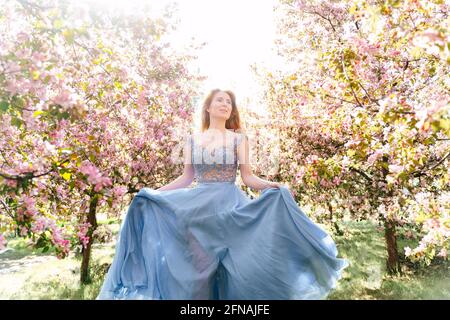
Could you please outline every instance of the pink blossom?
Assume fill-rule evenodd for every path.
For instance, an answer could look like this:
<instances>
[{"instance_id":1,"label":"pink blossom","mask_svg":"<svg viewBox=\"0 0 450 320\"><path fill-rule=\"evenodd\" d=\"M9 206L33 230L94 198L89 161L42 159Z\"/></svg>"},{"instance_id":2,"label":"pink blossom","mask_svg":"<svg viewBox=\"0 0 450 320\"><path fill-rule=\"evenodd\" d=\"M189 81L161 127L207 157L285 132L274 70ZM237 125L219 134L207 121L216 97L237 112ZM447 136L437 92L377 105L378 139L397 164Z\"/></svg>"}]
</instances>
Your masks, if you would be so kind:
<instances>
[{"instance_id":1,"label":"pink blossom","mask_svg":"<svg viewBox=\"0 0 450 320\"><path fill-rule=\"evenodd\" d=\"M30 208L26 210L25 213L27 216L32 217L36 216L38 214L38 210L37 210L34 208Z\"/></svg>"},{"instance_id":2,"label":"pink blossom","mask_svg":"<svg viewBox=\"0 0 450 320\"><path fill-rule=\"evenodd\" d=\"M424 108L417 111L416 112L415 116L418 121L415 126L417 128L421 131L426 131L425 123L428 117L428 110L425 108Z\"/></svg>"},{"instance_id":3,"label":"pink blossom","mask_svg":"<svg viewBox=\"0 0 450 320\"><path fill-rule=\"evenodd\" d=\"M422 241L418 244L420 245L413 251L418 252L420 252L425 250L426 249L426 245L424 241Z\"/></svg>"},{"instance_id":4,"label":"pink blossom","mask_svg":"<svg viewBox=\"0 0 450 320\"><path fill-rule=\"evenodd\" d=\"M370 166L376 161L380 158L381 158L383 154L383 150L379 149L377 149L369 156L368 161L367 161Z\"/></svg>"},{"instance_id":5,"label":"pink blossom","mask_svg":"<svg viewBox=\"0 0 450 320\"><path fill-rule=\"evenodd\" d=\"M16 212L17 212L17 221L19 222L23 222L24 220L24 209L22 208L18 208Z\"/></svg>"},{"instance_id":6,"label":"pink blossom","mask_svg":"<svg viewBox=\"0 0 450 320\"><path fill-rule=\"evenodd\" d=\"M100 181L95 185L94 191L98 192L104 188L102 187L111 186L112 184L112 180L110 178L106 177L102 177L98 180Z\"/></svg>"},{"instance_id":7,"label":"pink blossom","mask_svg":"<svg viewBox=\"0 0 450 320\"><path fill-rule=\"evenodd\" d=\"M37 233L41 232L45 229L47 224L45 220L42 218L38 218L37 220L32 223L32 227L31 230L33 233Z\"/></svg>"},{"instance_id":8,"label":"pink blossom","mask_svg":"<svg viewBox=\"0 0 450 320\"><path fill-rule=\"evenodd\" d=\"M62 241L62 236L61 238L60 230L54 226L51 226L53 238L54 243L58 243Z\"/></svg>"},{"instance_id":9,"label":"pink blossom","mask_svg":"<svg viewBox=\"0 0 450 320\"><path fill-rule=\"evenodd\" d=\"M29 41L30 37L31 36L24 32L19 32L17 35L17 40L22 43L24 42Z\"/></svg>"},{"instance_id":10,"label":"pink blossom","mask_svg":"<svg viewBox=\"0 0 450 320\"><path fill-rule=\"evenodd\" d=\"M405 247L404 250L405 250L405 254L406 256L410 256L412 253L412 251L410 247Z\"/></svg>"},{"instance_id":11,"label":"pink blossom","mask_svg":"<svg viewBox=\"0 0 450 320\"><path fill-rule=\"evenodd\" d=\"M68 102L70 101L70 93L66 91L63 91L53 98L53 102L56 104L64 105Z\"/></svg>"},{"instance_id":12,"label":"pink blossom","mask_svg":"<svg viewBox=\"0 0 450 320\"><path fill-rule=\"evenodd\" d=\"M404 166L398 165L389 165L389 171L395 174L399 174L400 173L404 170Z\"/></svg>"},{"instance_id":13,"label":"pink blossom","mask_svg":"<svg viewBox=\"0 0 450 320\"><path fill-rule=\"evenodd\" d=\"M60 185L59 184L56 188L56 191L59 197L62 197L64 195L64 191L62 186Z\"/></svg>"},{"instance_id":14,"label":"pink blossom","mask_svg":"<svg viewBox=\"0 0 450 320\"><path fill-rule=\"evenodd\" d=\"M137 101L136 101L138 106L143 106L147 105L148 101L147 103L146 95L149 94L144 90L145 91L141 91L138 96Z\"/></svg>"},{"instance_id":15,"label":"pink blossom","mask_svg":"<svg viewBox=\"0 0 450 320\"><path fill-rule=\"evenodd\" d=\"M335 185L339 185L341 183L341 179L338 177L334 177L333 182Z\"/></svg>"},{"instance_id":16,"label":"pink blossom","mask_svg":"<svg viewBox=\"0 0 450 320\"><path fill-rule=\"evenodd\" d=\"M159 140L161 140L164 136L164 131L162 130L158 130L156 135L156 139Z\"/></svg>"},{"instance_id":17,"label":"pink blossom","mask_svg":"<svg viewBox=\"0 0 450 320\"><path fill-rule=\"evenodd\" d=\"M95 185L94 190L96 192L98 192L102 190L103 189L103 185L100 183L99 183Z\"/></svg>"},{"instance_id":18,"label":"pink blossom","mask_svg":"<svg viewBox=\"0 0 450 320\"><path fill-rule=\"evenodd\" d=\"M18 93L19 91L19 85L15 82L7 81L5 88L11 95L14 95Z\"/></svg>"},{"instance_id":19,"label":"pink blossom","mask_svg":"<svg viewBox=\"0 0 450 320\"><path fill-rule=\"evenodd\" d=\"M17 180L14 180L6 179L5 184L6 185L9 187L14 188L18 187L17 186Z\"/></svg>"},{"instance_id":20,"label":"pink blossom","mask_svg":"<svg viewBox=\"0 0 450 320\"><path fill-rule=\"evenodd\" d=\"M438 256L446 258L448 254L447 250L446 248L442 248L438 254Z\"/></svg>"},{"instance_id":21,"label":"pink blossom","mask_svg":"<svg viewBox=\"0 0 450 320\"><path fill-rule=\"evenodd\" d=\"M424 224L425 228L429 230L432 229L441 227L440 226L440 221L438 219L434 218L430 219L428 219Z\"/></svg>"},{"instance_id":22,"label":"pink blossom","mask_svg":"<svg viewBox=\"0 0 450 320\"><path fill-rule=\"evenodd\" d=\"M91 226L91 224L89 223L84 223L79 226L79 230L77 234L78 237L82 243L84 248L86 248L90 238L86 235L89 230L89 229Z\"/></svg>"},{"instance_id":23,"label":"pink blossom","mask_svg":"<svg viewBox=\"0 0 450 320\"><path fill-rule=\"evenodd\" d=\"M444 45L445 45L444 41L444 37L438 31L430 28L418 34L413 38L413 44L419 47L427 49L435 44L443 46Z\"/></svg>"},{"instance_id":24,"label":"pink blossom","mask_svg":"<svg viewBox=\"0 0 450 320\"><path fill-rule=\"evenodd\" d=\"M51 227L52 231L52 242L57 248L60 252L58 255L58 258L62 258L64 256L69 253L70 247L70 241L66 239L63 239L62 235L61 234L61 230L57 228L53 223L50 227Z\"/></svg>"},{"instance_id":25,"label":"pink blossom","mask_svg":"<svg viewBox=\"0 0 450 320\"><path fill-rule=\"evenodd\" d=\"M296 177L297 181L301 180L303 177L305 173L305 167L302 166L298 172L297 171Z\"/></svg>"},{"instance_id":26,"label":"pink blossom","mask_svg":"<svg viewBox=\"0 0 450 320\"><path fill-rule=\"evenodd\" d=\"M39 52L34 52L31 57L31 59L33 62L33 63L37 64L41 63L41 62L46 60L48 58L45 55Z\"/></svg>"},{"instance_id":27,"label":"pink blossom","mask_svg":"<svg viewBox=\"0 0 450 320\"><path fill-rule=\"evenodd\" d=\"M306 160L306 163L311 164L317 163L318 159L318 156L316 155L308 155L305 160Z\"/></svg>"},{"instance_id":28,"label":"pink blossom","mask_svg":"<svg viewBox=\"0 0 450 320\"><path fill-rule=\"evenodd\" d=\"M27 236L28 232L28 230L25 226L21 226L20 231L20 235L23 236Z\"/></svg>"},{"instance_id":29,"label":"pink blossom","mask_svg":"<svg viewBox=\"0 0 450 320\"><path fill-rule=\"evenodd\" d=\"M14 73L20 71L21 69L20 65L13 61L8 61L10 62L5 63L4 70L7 72Z\"/></svg>"},{"instance_id":30,"label":"pink blossom","mask_svg":"<svg viewBox=\"0 0 450 320\"><path fill-rule=\"evenodd\" d=\"M21 199L24 205L25 209L25 215L30 216L30 217L36 215L38 212L35 207L35 199L29 196L24 194L25 195L22 195Z\"/></svg>"},{"instance_id":31,"label":"pink blossom","mask_svg":"<svg viewBox=\"0 0 450 320\"><path fill-rule=\"evenodd\" d=\"M31 54L31 49L27 47L28 48L23 48L16 51L15 54L19 59L28 59L30 54Z\"/></svg>"},{"instance_id":32,"label":"pink blossom","mask_svg":"<svg viewBox=\"0 0 450 320\"><path fill-rule=\"evenodd\" d=\"M7 243L5 238L0 232L0 250L2 250L6 247L6 243Z\"/></svg>"},{"instance_id":33,"label":"pink blossom","mask_svg":"<svg viewBox=\"0 0 450 320\"><path fill-rule=\"evenodd\" d=\"M186 119L190 116L189 115L184 109L180 109L179 114L182 119Z\"/></svg>"},{"instance_id":34,"label":"pink blossom","mask_svg":"<svg viewBox=\"0 0 450 320\"><path fill-rule=\"evenodd\" d=\"M115 198L119 198L123 196L128 190L129 189L125 186L115 186L112 191Z\"/></svg>"},{"instance_id":35,"label":"pink blossom","mask_svg":"<svg viewBox=\"0 0 450 320\"><path fill-rule=\"evenodd\" d=\"M391 56L395 56L400 55L401 52L398 50L392 50L390 53Z\"/></svg>"},{"instance_id":36,"label":"pink blossom","mask_svg":"<svg viewBox=\"0 0 450 320\"><path fill-rule=\"evenodd\" d=\"M34 170L30 165L28 162L26 162L20 161L22 162L18 162L16 166L16 170L20 173L25 173L30 172Z\"/></svg>"},{"instance_id":37,"label":"pink blossom","mask_svg":"<svg viewBox=\"0 0 450 320\"><path fill-rule=\"evenodd\" d=\"M99 171L90 161L86 160L85 161L84 160L79 168L80 172L88 176L88 181L93 184L97 184L101 182L101 175Z\"/></svg>"}]
</instances>

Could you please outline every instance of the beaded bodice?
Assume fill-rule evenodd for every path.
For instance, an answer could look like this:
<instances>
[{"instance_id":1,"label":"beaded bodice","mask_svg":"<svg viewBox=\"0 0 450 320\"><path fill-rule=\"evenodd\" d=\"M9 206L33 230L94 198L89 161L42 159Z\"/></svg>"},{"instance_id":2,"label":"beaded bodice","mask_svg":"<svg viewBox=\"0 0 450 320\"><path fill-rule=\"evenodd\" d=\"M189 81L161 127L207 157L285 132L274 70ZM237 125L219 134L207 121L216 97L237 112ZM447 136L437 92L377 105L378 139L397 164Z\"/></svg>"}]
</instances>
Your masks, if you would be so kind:
<instances>
[{"instance_id":1,"label":"beaded bodice","mask_svg":"<svg viewBox=\"0 0 450 320\"><path fill-rule=\"evenodd\" d=\"M197 182L234 182L236 178L237 168L238 164L237 147L242 139L243 135L239 134L233 138L233 143L219 147L210 150L202 146L193 139L191 135L190 139L191 151L191 160L194 168L195 178Z\"/></svg>"}]
</instances>

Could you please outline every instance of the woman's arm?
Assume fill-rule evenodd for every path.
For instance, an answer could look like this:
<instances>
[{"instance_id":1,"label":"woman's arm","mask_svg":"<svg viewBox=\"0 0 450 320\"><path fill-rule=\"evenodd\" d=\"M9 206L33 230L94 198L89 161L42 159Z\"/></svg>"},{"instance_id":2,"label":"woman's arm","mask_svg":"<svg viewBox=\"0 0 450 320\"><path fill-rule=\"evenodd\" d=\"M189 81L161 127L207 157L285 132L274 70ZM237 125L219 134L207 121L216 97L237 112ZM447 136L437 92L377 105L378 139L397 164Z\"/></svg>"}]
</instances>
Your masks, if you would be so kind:
<instances>
[{"instance_id":1,"label":"woman's arm","mask_svg":"<svg viewBox=\"0 0 450 320\"><path fill-rule=\"evenodd\" d=\"M191 160L191 137L189 137L184 145L183 153L184 157L184 169L183 174L168 184L156 190L162 191L173 190L175 189L188 187L194 180L194 169Z\"/></svg>"},{"instance_id":2,"label":"woman's arm","mask_svg":"<svg viewBox=\"0 0 450 320\"><path fill-rule=\"evenodd\" d=\"M279 183L270 181L262 179L258 177L253 174L250 162L249 149L249 144L247 135L243 134L244 135L241 142L238 146L237 153L238 151L238 159L240 164L239 166L242 179L245 185L256 190L260 190L271 187L279 188L282 185Z\"/></svg>"}]
</instances>

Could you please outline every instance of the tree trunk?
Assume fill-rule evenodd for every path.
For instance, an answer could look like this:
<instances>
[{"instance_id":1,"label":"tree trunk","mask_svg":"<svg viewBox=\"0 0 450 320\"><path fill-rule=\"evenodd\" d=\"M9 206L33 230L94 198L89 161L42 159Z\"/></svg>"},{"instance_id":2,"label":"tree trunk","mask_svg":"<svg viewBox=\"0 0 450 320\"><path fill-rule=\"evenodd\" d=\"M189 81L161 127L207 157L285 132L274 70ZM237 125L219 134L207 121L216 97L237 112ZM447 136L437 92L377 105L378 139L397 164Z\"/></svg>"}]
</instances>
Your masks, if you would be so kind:
<instances>
[{"instance_id":1,"label":"tree trunk","mask_svg":"<svg viewBox=\"0 0 450 320\"><path fill-rule=\"evenodd\" d=\"M385 236L386 246L388 253L387 266L387 270L389 274L393 274L401 272L400 263L397 246L396 229L395 221L390 218L384 218ZM389 170L385 167L382 168L383 178L384 182L387 184L386 178L389 172ZM389 160L387 155L383 155L382 160L387 164ZM393 195L392 190L387 192L387 195L390 199Z\"/></svg>"},{"instance_id":2,"label":"tree trunk","mask_svg":"<svg viewBox=\"0 0 450 320\"><path fill-rule=\"evenodd\" d=\"M386 219L384 223L385 227L385 237L388 254L387 265L387 271L391 274L400 273L401 271L399 258L397 246L396 229L394 220Z\"/></svg>"},{"instance_id":3,"label":"tree trunk","mask_svg":"<svg viewBox=\"0 0 450 320\"><path fill-rule=\"evenodd\" d=\"M91 197L88 215L88 221L91 225L88 231L87 235L89 236L89 240L86 246L86 248L82 247L82 259L80 276L80 280L82 284L90 283L89 268L90 257L91 253L91 249L93 242L93 233L97 228L96 211L98 200L98 193L90 196Z\"/></svg>"},{"instance_id":4,"label":"tree trunk","mask_svg":"<svg viewBox=\"0 0 450 320\"><path fill-rule=\"evenodd\" d=\"M334 229L336 235L342 236L343 234L342 230L339 227L337 221L333 222L333 210L332 206L330 202L327 202L327 204L329 212L329 218L330 222L332 225Z\"/></svg>"}]
</instances>

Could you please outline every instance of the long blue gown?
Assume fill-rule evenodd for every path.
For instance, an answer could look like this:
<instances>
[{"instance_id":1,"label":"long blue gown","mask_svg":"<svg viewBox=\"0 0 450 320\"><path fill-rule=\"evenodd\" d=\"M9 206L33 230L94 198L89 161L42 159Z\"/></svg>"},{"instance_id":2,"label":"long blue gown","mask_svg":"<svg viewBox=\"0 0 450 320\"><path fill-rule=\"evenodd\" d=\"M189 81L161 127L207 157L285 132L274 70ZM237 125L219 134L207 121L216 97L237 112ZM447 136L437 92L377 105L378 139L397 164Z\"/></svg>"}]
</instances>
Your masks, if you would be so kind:
<instances>
[{"instance_id":1,"label":"long blue gown","mask_svg":"<svg viewBox=\"0 0 450 320\"><path fill-rule=\"evenodd\" d=\"M238 166L237 147L247 135L238 133L231 146L219 147L212 153L196 143L192 137L188 139L197 183L194 187L163 191L146 188L140 190L131 203L120 229L115 255L97 299L190 299L239 300L254 299L259 300L274 299L324 299L335 286L348 262L346 259L337 258L337 250L334 241L324 230L310 220L298 206L286 187L264 189L258 198L252 199L234 183Z\"/></svg>"}]
</instances>

